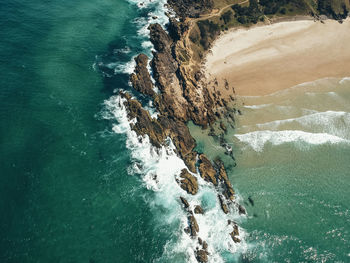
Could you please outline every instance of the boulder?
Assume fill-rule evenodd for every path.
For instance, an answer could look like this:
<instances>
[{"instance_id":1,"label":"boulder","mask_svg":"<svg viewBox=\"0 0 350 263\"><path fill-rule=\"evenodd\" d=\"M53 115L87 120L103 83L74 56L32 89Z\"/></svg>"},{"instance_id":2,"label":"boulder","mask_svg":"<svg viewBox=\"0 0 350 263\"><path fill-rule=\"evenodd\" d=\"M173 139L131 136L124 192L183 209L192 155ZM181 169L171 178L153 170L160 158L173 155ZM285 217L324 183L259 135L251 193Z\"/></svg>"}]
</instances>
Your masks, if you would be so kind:
<instances>
[{"instance_id":1,"label":"boulder","mask_svg":"<svg viewBox=\"0 0 350 263\"><path fill-rule=\"evenodd\" d=\"M197 250L196 253L196 259L197 259L199 263L203 263L208 262L208 252L202 249L201 250Z\"/></svg>"},{"instance_id":2,"label":"boulder","mask_svg":"<svg viewBox=\"0 0 350 263\"><path fill-rule=\"evenodd\" d=\"M239 214L246 214L246 210L245 209L242 205L238 205L238 208Z\"/></svg>"},{"instance_id":3,"label":"boulder","mask_svg":"<svg viewBox=\"0 0 350 263\"><path fill-rule=\"evenodd\" d=\"M189 215L188 218L189 225L190 229L191 236L194 237L196 236L198 231L199 231L199 227L197 222L194 216L193 215Z\"/></svg>"},{"instance_id":4,"label":"boulder","mask_svg":"<svg viewBox=\"0 0 350 263\"><path fill-rule=\"evenodd\" d=\"M218 195L218 196L220 203L222 209L225 214L228 214L229 212L229 210L227 204L226 204L222 195Z\"/></svg>"},{"instance_id":5,"label":"boulder","mask_svg":"<svg viewBox=\"0 0 350 263\"><path fill-rule=\"evenodd\" d=\"M199 169L201 177L208 182L210 182L214 184L216 186L218 185L216 177L216 172L211 163L208 159L204 154L201 154L199 157L200 162Z\"/></svg>"},{"instance_id":6,"label":"boulder","mask_svg":"<svg viewBox=\"0 0 350 263\"><path fill-rule=\"evenodd\" d=\"M180 198L180 199L185 208L188 209L189 208L189 204L187 200L185 198L181 197Z\"/></svg>"},{"instance_id":7,"label":"boulder","mask_svg":"<svg viewBox=\"0 0 350 263\"><path fill-rule=\"evenodd\" d=\"M181 188L185 190L188 193L194 195L198 192L198 185L197 178L188 172L187 169L183 169L181 172L180 177L180 184Z\"/></svg>"},{"instance_id":8,"label":"boulder","mask_svg":"<svg viewBox=\"0 0 350 263\"><path fill-rule=\"evenodd\" d=\"M202 207L198 205L196 205L194 211L195 214L204 214L204 211Z\"/></svg>"}]
</instances>

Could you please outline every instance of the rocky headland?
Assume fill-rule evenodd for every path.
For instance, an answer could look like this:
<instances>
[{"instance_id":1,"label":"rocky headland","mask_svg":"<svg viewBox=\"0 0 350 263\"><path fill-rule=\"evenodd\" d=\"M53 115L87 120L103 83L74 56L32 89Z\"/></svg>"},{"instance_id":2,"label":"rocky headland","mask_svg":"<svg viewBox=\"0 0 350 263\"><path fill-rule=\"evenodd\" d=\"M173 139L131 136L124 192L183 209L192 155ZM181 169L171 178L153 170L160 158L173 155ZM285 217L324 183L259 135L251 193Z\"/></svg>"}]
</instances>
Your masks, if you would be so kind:
<instances>
[{"instance_id":1,"label":"rocky headland","mask_svg":"<svg viewBox=\"0 0 350 263\"><path fill-rule=\"evenodd\" d=\"M198 22L213 16L215 1L211 0L169 0L168 4L177 13L177 18L169 17L169 23L166 30L159 24L153 24L149 26L150 38L155 50L151 62L145 54L140 54L135 58L136 66L134 72L130 77L133 88L152 100L158 113L157 118L152 118L150 114L137 99L133 98L127 93L121 93L127 110L129 119L137 119L130 126L138 135L147 135L154 147L158 148L164 145L167 138L171 139L176 148L177 153L187 166L175 180L185 193L196 196L200 186L197 179L193 174L198 174L215 188L217 192L217 201L220 205L223 213L228 214L233 210L242 215L246 214L245 208L236 201L233 187L227 175L224 163L219 160L210 160L206 155L195 151L196 141L191 135L186 123L190 121L204 129L208 128L213 129L215 123L223 133L227 130L225 123L220 121L222 117L233 122L235 114L241 114L234 107L235 97L234 88L225 82L225 92L218 91L218 84L216 80L207 81L202 70L202 60L207 49L219 33L217 32L208 39L197 43L192 33L198 30ZM179 196L179 203L187 214L188 226L183 230L194 239L198 240L198 248L194 251L198 262L207 262L209 255L207 242L198 236L199 226L195 216L206 212L201 206L197 206L192 210L188 201L184 197ZM232 232L228 234L236 244L241 242L238 224L230 220L227 225L232 225ZM208 36L200 30L199 37L203 39ZM155 80L155 84L152 82L151 73ZM149 64L151 68L151 72L147 69ZM225 146L224 140L221 145ZM201 45L200 50L196 49Z\"/></svg>"}]
</instances>

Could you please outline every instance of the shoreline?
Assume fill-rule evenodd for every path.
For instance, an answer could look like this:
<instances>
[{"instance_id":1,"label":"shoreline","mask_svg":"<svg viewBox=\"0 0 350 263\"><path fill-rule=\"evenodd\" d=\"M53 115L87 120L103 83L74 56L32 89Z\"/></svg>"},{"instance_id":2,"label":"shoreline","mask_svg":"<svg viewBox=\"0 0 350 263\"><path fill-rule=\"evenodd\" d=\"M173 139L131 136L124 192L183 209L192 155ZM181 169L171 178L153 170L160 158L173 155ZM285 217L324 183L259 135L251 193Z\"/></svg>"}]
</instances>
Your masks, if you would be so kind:
<instances>
[{"instance_id":1,"label":"shoreline","mask_svg":"<svg viewBox=\"0 0 350 263\"><path fill-rule=\"evenodd\" d=\"M229 85L234 87L236 94L241 96L260 95L265 95L303 83L327 77L334 77L339 78L349 76L350 58L350 51L346 47L346 43L350 43L350 18L341 23L333 20L327 20L321 23L303 19L299 20L277 21L269 25L259 25L246 29L234 29L220 36L214 43L204 62L205 74L209 80L217 79L220 91L226 93L223 82L227 81Z\"/></svg>"}]
</instances>

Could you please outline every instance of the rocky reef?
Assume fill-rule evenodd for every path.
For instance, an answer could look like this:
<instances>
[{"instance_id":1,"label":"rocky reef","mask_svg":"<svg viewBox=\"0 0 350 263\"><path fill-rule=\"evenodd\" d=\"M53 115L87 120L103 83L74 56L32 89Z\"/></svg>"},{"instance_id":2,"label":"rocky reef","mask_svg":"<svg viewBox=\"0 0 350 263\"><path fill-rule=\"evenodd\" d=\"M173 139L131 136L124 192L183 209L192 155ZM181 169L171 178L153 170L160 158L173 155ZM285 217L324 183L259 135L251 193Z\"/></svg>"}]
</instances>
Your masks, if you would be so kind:
<instances>
[{"instance_id":1,"label":"rocky reef","mask_svg":"<svg viewBox=\"0 0 350 263\"><path fill-rule=\"evenodd\" d=\"M149 63L147 55L141 54L135 58L136 66L134 72L130 77L130 82L135 90L152 100L158 113L157 118L152 118L149 112L143 108L141 102L126 93L119 93L123 97L129 120L134 120L130 125L132 129L139 135L143 136L147 135L154 147L159 148L164 145L167 138L171 139L176 149L178 155L182 159L188 168L182 170L180 174L174 178L183 191L191 195L196 195L200 188L196 174L197 174L216 189L218 196L217 202L221 205L223 213L227 214L233 209L237 211L239 206L235 199L235 193L229 180L223 163L219 161L213 162L204 154L195 152L196 142L191 135L186 123L190 121L205 128L213 125L224 112L229 112L228 101L218 93L202 79L202 73L194 67L190 67L184 63L184 58L190 56L191 50L186 44L186 37L190 25L183 18L192 17L208 11L212 8L212 0L187 1L189 0L175 1L169 0L169 4L183 17L180 21L173 18L169 18L169 24L166 31L160 24L153 24L149 25L150 39L155 49L152 59ZM205 210L199 205L192 207L184 197L179 196L179 201L187 215L187 227L183 230L192 238L198 238L199 247L193 252L199 262L208 262L208 243L198 237L199 227L196 216L205 214ZM236 224L233 233L228 233L232 238L234 242L239 242L238 226ZM147 65L150 65L155 83L154 85Z\"/></svg>"}]
</instances>

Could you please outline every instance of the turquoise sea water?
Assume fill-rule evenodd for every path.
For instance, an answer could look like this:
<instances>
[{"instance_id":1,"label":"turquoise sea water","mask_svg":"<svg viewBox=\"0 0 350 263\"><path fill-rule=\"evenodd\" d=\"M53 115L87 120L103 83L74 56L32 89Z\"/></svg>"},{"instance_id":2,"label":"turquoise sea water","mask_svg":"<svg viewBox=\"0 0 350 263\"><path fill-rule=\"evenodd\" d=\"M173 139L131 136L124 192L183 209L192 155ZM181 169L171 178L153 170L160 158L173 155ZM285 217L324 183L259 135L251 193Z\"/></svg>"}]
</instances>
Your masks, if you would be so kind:
<instances>
[{"instance_id":1,"label":"turquoise sea water","mask_svg":"<svg viewBox=\"0 0 350 263\"><path fill-rule=\"evenodd\" d=\"M0 146L0 262L148 262L162 253L166 234L154 227L153 215L146 205L147 192L141 185L139 178L128 174L127 169L130 164L129 152L125 146L125 136L112 132L110 121L103 120L100 113L103 109L103 101L110 97L114 89L128 87L128 75L117 73L109 78L102 75L96 64L100 64L105 72L114 71L117 63L123 64L130 61L132 56L141 51L143 39L138 35L139 25L133 20L146 14L135 5L123 0L78 1L1 0L0 5L0 102Z\"/></svg>"},{"instance_id":2,"label":"turquoise sea water","mask_svg":"<svg viewBox=\"0 0 350 263\"><path fill-rule=\"evenodd\" d=\"M113 95L121 89L130 90L127 73L132 69L132 57L141 52L151 55L146 28L154 16L158 17L155 21L164 23L163 8L164 1L147 2L142 8L132 1L116 0L78 1L0 0L0 115L0 262L90 262L192 262L186 250L193 251L191 240L182 234L183 212L178 200L179 190L170 171L180 169L182 164L177 157L165 154L161 156L145 154L146 144L135 147L122 121L122 114L116 109L117 101ZM253 207L247 200L248 217L240 222L246 233L247 247L238 249L234 257L229 252L238 248L228 247L221 231L226 231L222 223L227 221L218 207L215 194L210 187L204 187L198 198L188 201L200 204L211 213L205 217L197 216L202 232L212 244L212 262L219 262L223 258L228 262L347 262L349 258L349 148L346 142L310 144L296 136L288 143L283 142L283 134L248 136L242 135L259 131L303 130L308 133L324 133L316 142L328 134L349 141L349 86L346 81L341 87L333 81L316 84L320 92L294 93L263 98L245 98L246 107L242 108L243 116L238 119L235 133L226 136L234 147L237 165L229 158L225 159L234 186L245 201L250 196L254 203ZM198 146L212 157L223 155L220 146L210 137L203 137L200 129L192 128L198 139ZM272 121L302 117L315 113L311 120L318 118L318 123L308 121L277 123ZM161 175L157 184L152 180L154 171ZM335 111L320 118L317 112ZM281 143L274 143L273 138L280 138ZM147 100L135 93L146 105Z\"/></svg>"},{"instance_id":3,"label":"turquoise sea water","mask_svg":"<svg viewBox=\"0 0 350 263\"><path fill-rule=\"evenodd\" d=\"M192 131L199 141L198 148L208 152L212 158L222 157L230 169L229 176L235 188L243 199L248 212L248 217L241 225L248 232L247 239L249 248L242 257L243 262L350 262L350 207L349 203L350 189L350 80L330 78L304 84L270 95L259 97L238 97L238 106L243 115L236 115L235 129L224 136L228 144L233 147L236 166L230 165L234 162L227 156L217 140L206 136L206 132L190 125Z\"/></svg>"}]
</instances>

